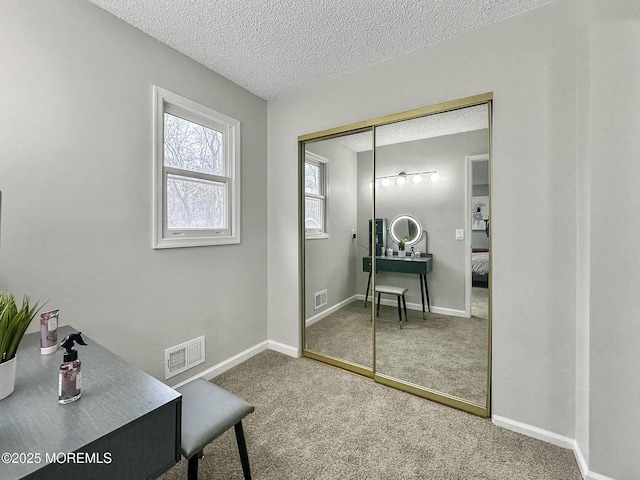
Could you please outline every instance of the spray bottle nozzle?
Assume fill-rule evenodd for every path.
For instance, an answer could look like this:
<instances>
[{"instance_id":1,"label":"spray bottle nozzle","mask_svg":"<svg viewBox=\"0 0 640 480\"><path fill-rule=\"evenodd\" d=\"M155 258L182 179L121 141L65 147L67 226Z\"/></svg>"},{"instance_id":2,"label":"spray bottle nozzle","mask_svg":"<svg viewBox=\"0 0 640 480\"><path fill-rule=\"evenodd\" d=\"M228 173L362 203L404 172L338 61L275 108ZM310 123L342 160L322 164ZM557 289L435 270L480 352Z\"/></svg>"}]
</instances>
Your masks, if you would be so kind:
<instances>
[{"instance_id":1,"label":"spray bottle nozzle","mask_svg":"<svg viewBox=\"0 0 640 480\"><path fill-rule=\"evenodd\" d=\"M87 345L81 336L81 332L78 332L67 335L62 342L61 346L67 350L64 354L64 362L73 361L77 359L77 351L73 349L74 341L81 345Z\"/></svg>"}]
</instances>

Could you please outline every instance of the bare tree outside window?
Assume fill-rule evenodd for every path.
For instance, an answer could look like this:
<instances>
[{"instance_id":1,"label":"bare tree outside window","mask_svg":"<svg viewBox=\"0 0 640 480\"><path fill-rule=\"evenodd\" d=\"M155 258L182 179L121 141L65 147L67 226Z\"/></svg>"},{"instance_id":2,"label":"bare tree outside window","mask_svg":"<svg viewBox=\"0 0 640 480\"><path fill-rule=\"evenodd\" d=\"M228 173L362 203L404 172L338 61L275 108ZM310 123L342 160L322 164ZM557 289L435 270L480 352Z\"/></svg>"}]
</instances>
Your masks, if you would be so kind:
<instances>
[{"instance_id":1,"label":"bare tree outside window","mask_svg":"<svg viewBox=\"0 0 640 480\"><path fill-rule=\"evenodd\" d=\"M169 229L213 229L226 228L227 224L226 211L226 186L222 183L188 179L173 175L168 175L167 182L167 220Z\"/></svg>"},{"instance_id":2,"label":"bare tree outside window","mask_svg":"<svg viewBox=\"0 0 640 480\"><path fill-rule=\"evenodd\" d=\"M187 173L192 172L221 176L226 175L223 151L222 133L212 129L170 114L164 113L164 165L185 171L185 175L171 174L167 176L166 192L167 198L167 227L171 229L206 229L227 228L227 187L225 183L192 177Z\"/></svg>"},{"instance_id":3,"label":"bare tree outside window","mask_svg":"<svg viewBox=\"0 0 640 480\"><path fill-rule=\"evenodd\" d=\"M321 166L309 163L305 163L305 192L308 193L320 194L320 188L321 184L320 177L320 167Z\"/></svg>"},{"instance_id":4,"label":"bare tree outside window","mask_svg":"<svg viewBox=\"0 0 640 480\"><path fill-rule=\"evenodd\" d=\"M154 167L153 171L154 191L153 216L153 249L239 244L241 240L241 122L225 114L175 93L154 85Z\"/></svg>"}]
</instances>

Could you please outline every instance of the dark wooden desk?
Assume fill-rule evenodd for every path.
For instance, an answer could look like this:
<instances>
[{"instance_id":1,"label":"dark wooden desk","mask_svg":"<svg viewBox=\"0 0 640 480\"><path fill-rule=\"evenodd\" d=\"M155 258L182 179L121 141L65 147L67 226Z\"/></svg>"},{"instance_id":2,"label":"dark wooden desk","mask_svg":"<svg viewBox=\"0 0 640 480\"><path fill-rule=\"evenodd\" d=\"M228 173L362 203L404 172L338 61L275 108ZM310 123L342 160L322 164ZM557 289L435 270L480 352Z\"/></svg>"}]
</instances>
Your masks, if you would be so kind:
<instances>
[{"instance_id":1,"label":"dark wooden desk","mask_svg":"<svg viewBox=\"0 0 640 480\"><path fill-rule=\"evenodd\" d=\"M427 279L427 274L432 271L432 266L433 258L432 254L423 254L417 258L412 257L384 256L375 256L376 272L390 272L408 274L415 274L419 275L420 286L421 290L422 310L424 315L425 309L425 293L426 295L426 303L427 311L430 311L430 303ZM363 271L369 272L368 282L365 297L365 307L366 305L371 284L372 272L372 257L368 256L363 257Z\"/></svg>"},{"instance_id":2,"label":"dark wooden desk","mask_svg":"<svg viewBox=\"0 0 640 480\"><path fill-rule=\"evenodd\" d=\"M88 345L76 347L82 364L82 396L78 401L65 405L58 404L58 369L62 361L63 348L50 355L39 355L39 332L25 335L18 352L15 391L10 396L0 401L0 453L19 454L15 462L9 461L5 454L0 465L0 478L7 480L21 479L72 480L154 479L172 467L180 458L181 394L147 374L133 367L82 333ZM66 325L58 330L59 339L76 330Z\"/></svg>"}]
</instances>

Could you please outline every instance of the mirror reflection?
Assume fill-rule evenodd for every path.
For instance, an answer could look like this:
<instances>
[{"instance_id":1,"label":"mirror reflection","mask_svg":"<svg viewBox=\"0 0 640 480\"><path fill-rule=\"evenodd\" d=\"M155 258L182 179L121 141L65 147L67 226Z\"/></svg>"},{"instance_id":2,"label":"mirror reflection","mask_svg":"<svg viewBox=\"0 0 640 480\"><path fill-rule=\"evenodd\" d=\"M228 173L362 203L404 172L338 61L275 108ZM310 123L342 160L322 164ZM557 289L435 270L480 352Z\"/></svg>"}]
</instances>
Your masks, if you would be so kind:
<instances>
[{"instance_id":1,"label":"mirror reflection","mask_svg":"<svg viewBox=\"0 0 640 480\"><path fill-rule=\"evenodd\" d=\"M422 235L422 227L417 219L408 215L399 215L392 220L389 229L390 237L397 243L403 241L405 245L412 245L419 242Z\"/></svg>"},{"instance_id":2,"label":"mirror reflection","mask_svg":"<svg viewBox=\"0 0 640 480\"><path fill-rule=\"evenodd\" d=\"M356 266L363 256L368 254L369 248L367 231L358 227L358 218L370 218L373 209L369 184L372 180L372 132L368 131L304 144L305 200L304 284L305 300L305 348L315 353L371 369L373 362L373 335L370 309L364 308L357 282ZM363 148L369 152L362 155L358 154ZM362 173L361 168L369 173Z\"/></svg>"},{"instance_id":3,"label":"mirror reflection","mask_svg":"<svg viewBox=\"0 0 640 480\"><path fill-rule=\"evenodd\" d=\"M488 285L473 288L471 282L471 249L483 246L488 256L488 240L483 227L481 240L476 240L476 230L472 230L472 200L485 193L488 205L488 174L484 178L484 192L471 192L473 174L468 165L470 157L488 154L488 110L486 104L377 127L375 148L376 176L392 175L396 172L437 171L439 181L376 184L375 210L377 218L394 218L389 227L390 240L397 244L404 239L415 239L424 254L432 255L430 268L426 272L424 285L416 280L417 269L394 267L393 271L377 271L375 279L376 286L382 284L406 289L405 296L408 314L402 328L398 328L398 308L393 298L384 302L376 319L376 373L480 405L485 405L487 396L488 351ZM425 315L422 311L421 292L426 285L430 298L430 304ZM424 235L417 235L418 225L423 225Z\"/></svg>"},{"instance_id":4,"label":"mirror reflection","mask_svg":"<svg viewBox=\"0 0 640 480\"><path fill-rule=\"evenodd\" d=\"M377 381L480 415L489 416L490 300L490 134L490 93L465 104L455 100L436 110L429 107L408 113L405 121L394 115L354 126L354 131L336 129L300 137L301 196L304 206L301 226L304 230L303 278L304 312L303 343L305 355L372 377Z\"/></svg>"}]
</instances>

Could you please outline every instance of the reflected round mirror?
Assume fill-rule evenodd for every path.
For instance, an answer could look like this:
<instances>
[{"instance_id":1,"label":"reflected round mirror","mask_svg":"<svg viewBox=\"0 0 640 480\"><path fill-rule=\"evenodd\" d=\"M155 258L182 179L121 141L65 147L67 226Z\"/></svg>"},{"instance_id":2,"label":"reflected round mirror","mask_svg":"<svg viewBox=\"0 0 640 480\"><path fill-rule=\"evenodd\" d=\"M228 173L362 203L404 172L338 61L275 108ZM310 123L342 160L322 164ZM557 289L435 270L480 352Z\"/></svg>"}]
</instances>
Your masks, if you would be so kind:
<instances>
[{"instance_id":1,"label":"reflected round mirror","mask_svg":"<svg viewBox=\"0 0 640 480\"><path fill-rule=\"evenodd\" d=\"M405 241L405 245L412 245L418 243L422 236L422 227L419 221L415 217L404 214L403 215L399 215L392 220L389 229L390 234L393 240L397 243L404 239Z\"/></svg>"}]
</instances>

